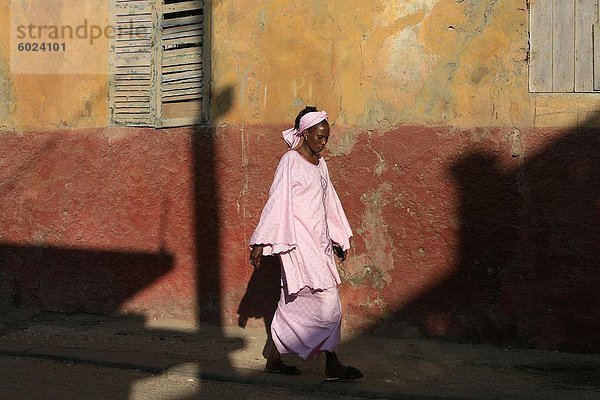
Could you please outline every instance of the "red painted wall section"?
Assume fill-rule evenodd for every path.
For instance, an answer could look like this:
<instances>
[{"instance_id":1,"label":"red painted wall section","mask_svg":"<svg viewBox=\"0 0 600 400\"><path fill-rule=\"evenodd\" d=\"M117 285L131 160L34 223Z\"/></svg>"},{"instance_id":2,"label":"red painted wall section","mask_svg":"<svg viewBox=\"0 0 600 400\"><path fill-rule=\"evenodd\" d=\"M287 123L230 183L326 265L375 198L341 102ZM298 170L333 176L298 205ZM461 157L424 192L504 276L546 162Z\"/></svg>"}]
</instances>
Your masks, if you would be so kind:
<instances>
[{"instance_id":1,"label":"red painted wall section","mask_svg":"<svg viewBox=\"0 0 600 400\"><path fill-rule=\"evenodd\" d=\"M345 331L371 330L380 334L410 335L418 329L425 334L463 340L524 343L543 348L591 351L600 349L600 271L600 165L597 133L592 130L530 130L521 132L511 128L454 129L447 127L406 126L385 132L356 132L334 127L326 160L354 231L353 248L340 268L344 282L341 287ZM0 214L0 293L3 301L55 309L144 314L147 318L181 318L228 324L263 325L262 320L277 301L278 280L276 260L270 260L262 271L255 272L247 261L247 242L261 213L280 156L287 150L279 134L285 126L222 126L211 129L182 128L162 131L120 128L25 134L4 133L0 142L2 210Z\"/></svg>"},{"instance_id":2,"label":"red painted wall section","mask_svg":"<svg viewBox=\"0 0 600 400\"><path fill-rule=\"evenodd\" d=\"M3 134L0 141L0 158L3 164L0 173L2 208L0 215L0 239L3 289L2 296L22 305L36 305L56 310L111 312L119 310L150 310L156 315L193 318L196 301L194 261L192 190L192 163L189 134L164 134L155 130L114 129L110 130L83 130L45 133Z\"/></svg>"}]
</instances>

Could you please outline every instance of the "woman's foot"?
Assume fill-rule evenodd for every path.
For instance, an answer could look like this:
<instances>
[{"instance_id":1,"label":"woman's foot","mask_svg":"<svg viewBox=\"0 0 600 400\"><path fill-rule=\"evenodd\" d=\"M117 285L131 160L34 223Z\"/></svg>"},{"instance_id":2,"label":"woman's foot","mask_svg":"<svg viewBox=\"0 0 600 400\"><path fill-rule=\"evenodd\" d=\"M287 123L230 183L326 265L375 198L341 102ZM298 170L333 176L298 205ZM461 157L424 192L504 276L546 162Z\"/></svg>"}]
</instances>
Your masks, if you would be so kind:
<instances>
[{"instance_id":1,"label":"woman's foot","mask_svg":"<svg viewBox=\"0 0 600 400\"><path fill-rule=\"evenodd\" d=\"M267 372L274 373L278 373L288 375L299 375L301 372L297 367L293 366L288 366L281 360L281 356L279 352L273 347L273 350L267 359L265 370Z\"/></svg>"},{"instance_id":2,"label":"woman's foot","mask_svg":"<svg viewBox=\"0 0 600 400\"><path fill-rule=\"evenodd\" d=\"M357 369L353 367L349 366L345 366L341 363L337 357L336 353L330 352L326 352L326 381L349 380L363 378L363 374Z\"/></svg>"},{"instance_id":3,"label":"woman's foot","mask_svg":"<svg viewBox=\"0 0 600 400\"><path fill-rule=\"evenodd\" d=\"M288 375L298 375L302 372L296 367L287 365L281 361L277 362L279 363L271 364L267 364L265 368L266 372L283 374Z\"/></svg>"}]
</instances>

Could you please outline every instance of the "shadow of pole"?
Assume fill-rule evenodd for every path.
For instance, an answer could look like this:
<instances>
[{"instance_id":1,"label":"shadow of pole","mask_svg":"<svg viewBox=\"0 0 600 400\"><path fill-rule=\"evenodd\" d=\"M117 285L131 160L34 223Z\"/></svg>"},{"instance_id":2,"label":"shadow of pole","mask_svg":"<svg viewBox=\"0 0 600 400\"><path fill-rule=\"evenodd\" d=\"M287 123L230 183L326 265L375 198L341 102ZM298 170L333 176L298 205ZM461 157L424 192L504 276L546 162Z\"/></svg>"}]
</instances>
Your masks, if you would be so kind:
<instances>
[{"instance_id":1,"label":"shadow of pole","mask_svg":"<svg viewBox=\"0 0 600 400\"><path fill-rule=\"evenodd\" d=\"M222 284L220 262L220 231L219 227L220 215L216 160L215 138L217 134L215 126L211 124L206 127L199 127L193 130L192 145L193 161L194 209L195 254L196 260L198 308L198 321L202 324L208 322L221 327L221 288ZM214 97L215 110L221 113L225 112L230 108L233 101L233 88L229 87ZM211 115L211 121L217 120L221 114Z\"/></svg>"},{"instance_id":2,"label":"shadow of pole","mask_svg":"<svg viewBox=\"0 0 600 400\"><path fill-rule=\"evenodd\" d=\"M221 256L220 225L219 188L217 162L216 139L218 132L214 122L231 108L233 100L234 87L227 87L222 91L213 95L211 102L210 119L211 123L207 126L194 129L192 135L194 209L194 235L197 304L197 320L200 326L196 334L203 335L203 327L209 324L214 326L212 332L216 342L213 346L218 347L217 356L220 360L214 360L222 368L233 370L228 355L232 347L225 348L218 342L236 342L235 347L243 347L242 339L227 338L223 330L222 311L222 285ZM200 372L203 365L198 363Z\"/></svg>"}]
</instances>

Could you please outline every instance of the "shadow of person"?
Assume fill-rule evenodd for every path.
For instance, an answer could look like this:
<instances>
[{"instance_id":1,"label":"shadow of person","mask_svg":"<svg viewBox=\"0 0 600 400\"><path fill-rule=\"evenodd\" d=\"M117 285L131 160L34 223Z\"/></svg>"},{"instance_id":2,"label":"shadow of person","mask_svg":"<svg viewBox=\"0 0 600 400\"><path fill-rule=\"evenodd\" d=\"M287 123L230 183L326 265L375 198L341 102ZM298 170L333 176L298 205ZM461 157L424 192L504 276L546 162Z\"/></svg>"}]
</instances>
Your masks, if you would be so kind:
<instances>
[{"instance_id":1,"label":"shadow of person","mask_svg":"<svg viewBox=\"0 0 600 400\"><path fill-rule=\"evenodd\" d=\"M246 291L240 302L238 310L238 326L245 328L250 318L263 319L267 337L266 343L263 348L263 357L267 358L274 346L271 335L271 324L276 310L280 295L281 289L281 264L278 256L266 256L262 258L260 268L255 269L248 283Z\"/></svg>"}]
</instances>

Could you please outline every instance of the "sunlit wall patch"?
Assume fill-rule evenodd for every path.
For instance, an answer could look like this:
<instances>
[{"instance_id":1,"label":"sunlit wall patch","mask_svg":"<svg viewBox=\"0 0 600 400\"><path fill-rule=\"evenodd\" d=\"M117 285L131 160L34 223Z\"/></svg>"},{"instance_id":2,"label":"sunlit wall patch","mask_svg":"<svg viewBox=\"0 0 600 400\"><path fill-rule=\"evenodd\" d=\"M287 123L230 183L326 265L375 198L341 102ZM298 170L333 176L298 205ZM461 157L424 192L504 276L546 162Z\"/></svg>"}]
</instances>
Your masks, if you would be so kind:
<instances>
[{"instance_id":1,"label":"sunlit wall patch","mask_svg":"<svg viewBox=\"0 0 600 400\"><path fill-rule=\"evenodd\" d=\"M110 14L105 2L98 0L33 0L29 1L10 1L10 66L12 74L42 74L46 75L69 74L108 74L108 42L116 33L115 27L110 24Z\"/></svg>"}]
</instances>

